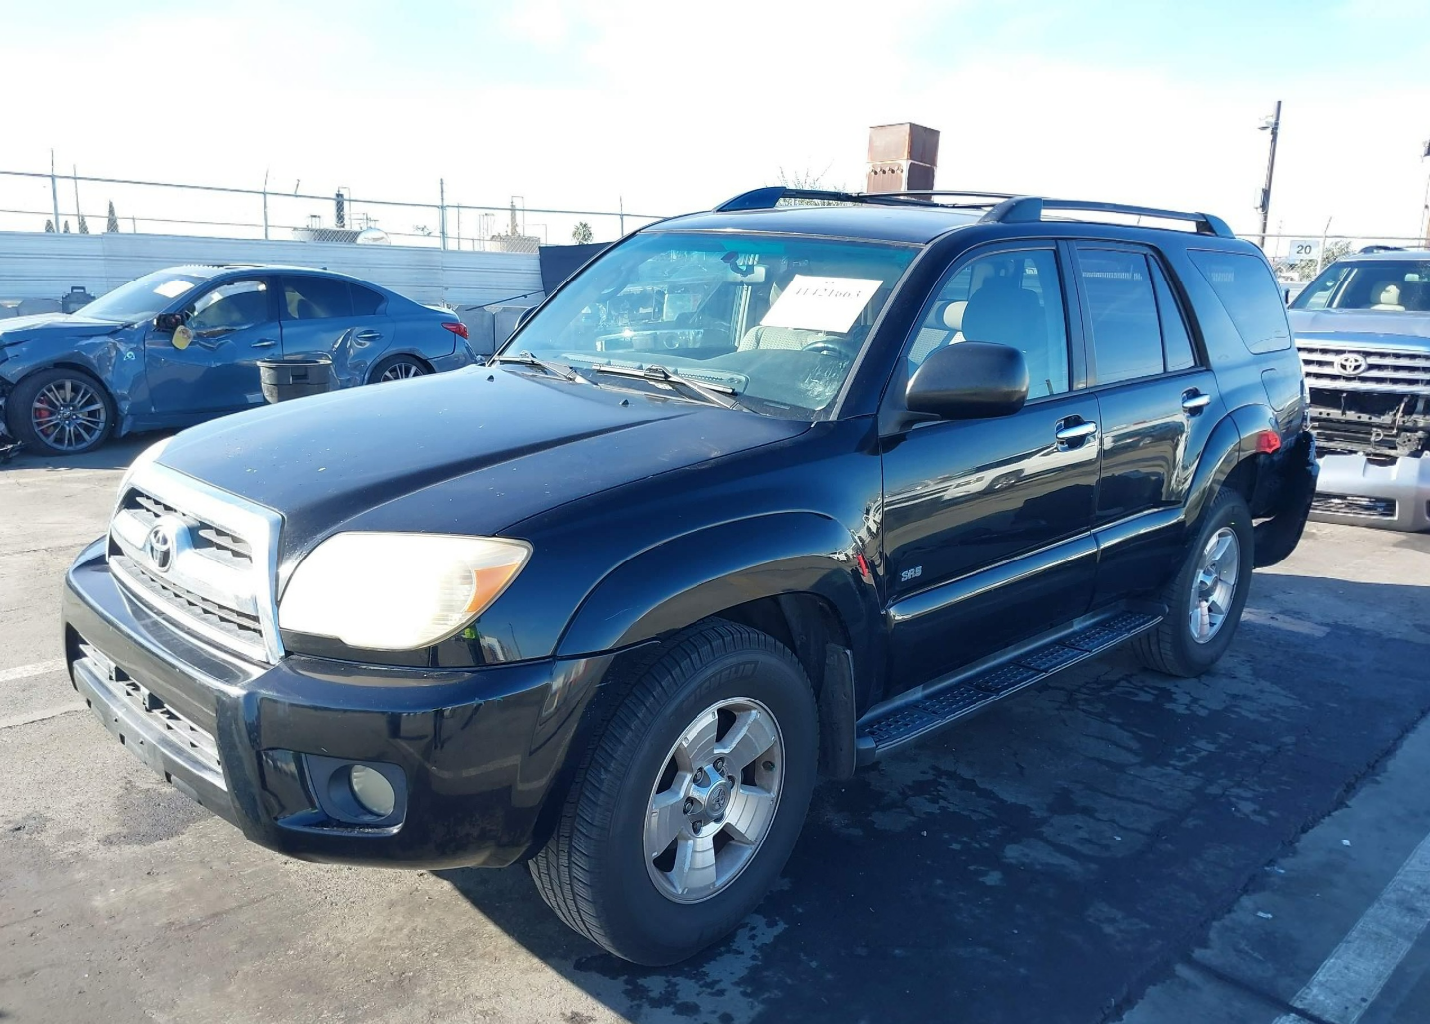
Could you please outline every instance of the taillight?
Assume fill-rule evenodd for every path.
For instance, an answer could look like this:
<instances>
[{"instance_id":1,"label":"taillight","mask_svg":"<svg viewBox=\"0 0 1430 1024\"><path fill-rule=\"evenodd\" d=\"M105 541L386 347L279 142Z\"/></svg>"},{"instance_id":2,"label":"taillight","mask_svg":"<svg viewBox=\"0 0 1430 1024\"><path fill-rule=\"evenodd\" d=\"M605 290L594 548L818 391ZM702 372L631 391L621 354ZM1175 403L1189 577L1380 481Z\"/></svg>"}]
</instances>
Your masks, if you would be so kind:
<instances>
[{"instance_id":1,"label":"taillight","mask_svg":"<svg viewBox=\"0 0 1430 1024\"><path fill-rule=\"evenodd\" d=\"M469 339L468 327L463 323L458 321L456 322L443 322L440 326L464 339Z\"/></svg>"},{"instance_id":2,"label":"taillight","mask_svg":"<svg viewBox=\"0 0 1430 1024\"><path fill-rule=\"evenodd\" d=\"M1279 434L1274 430L1262 430L1258 436L1257 443L1257 451L1264 454L1273 454L1281 448L1282 444Z\"/></svg>"}]
</instances>

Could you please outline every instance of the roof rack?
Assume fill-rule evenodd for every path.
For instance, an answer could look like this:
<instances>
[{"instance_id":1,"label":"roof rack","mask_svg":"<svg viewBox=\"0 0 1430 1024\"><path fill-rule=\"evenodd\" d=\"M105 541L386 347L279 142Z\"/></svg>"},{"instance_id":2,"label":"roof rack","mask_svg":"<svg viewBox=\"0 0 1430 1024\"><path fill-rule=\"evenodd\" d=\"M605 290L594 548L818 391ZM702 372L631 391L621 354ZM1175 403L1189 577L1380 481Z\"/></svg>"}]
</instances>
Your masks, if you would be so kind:
<instances>
[{"instance_id":1,"label":"roof rack","mask_svg":"<svg viewBox=\"0 0 1430 1024\"><path fill-rule=\"evenodd\" d=\"M795 188L780 186L767 186L740 194L715 207L713 212L722 212L773 209L781 199L804 199L857 204L939 206L929 200L922 200L895 193L852 193L830 190Z\"/></svg>"},{"instance_id":2,"label":"roof rack","mask_svg":"<svg viewBox=\"0 0 1430 1024\"><path fill-rule=\"evenodd\" d=\"M1148 217L1194 223L1197 233L1234 239L1235 234L1221 218L1205 213L1179 211L1114 203L1068 200L978 191L922 190L881 193L852 193L828 190L767 186L740 194L714 208L716 212L773 209L781 199L809 199L830 202L876 205L909 205L947 209L988 209L981 222L994 223L1025 223L1042 221L1045 210L1083 211ZM935 201L936 197L950 197L978 201L962 203L944 203Z\"/></svg>"},{"instance_id":3,"label":"roof rack","mask_svg":"<svg viewBox=\"0 0 1430 1024\"><path fill-rule=\"evenodd\" d=\"M1041 221L1046 210L1083 211L1149 217L1194 223L1196 233L1228 238L1237 236L1221 218L1205 213L1179 211L1114 203L1053 199L1031 196L1010 197L991 208L981 221L991 223L1024 223Z\"/></svg>"}]
</instances>

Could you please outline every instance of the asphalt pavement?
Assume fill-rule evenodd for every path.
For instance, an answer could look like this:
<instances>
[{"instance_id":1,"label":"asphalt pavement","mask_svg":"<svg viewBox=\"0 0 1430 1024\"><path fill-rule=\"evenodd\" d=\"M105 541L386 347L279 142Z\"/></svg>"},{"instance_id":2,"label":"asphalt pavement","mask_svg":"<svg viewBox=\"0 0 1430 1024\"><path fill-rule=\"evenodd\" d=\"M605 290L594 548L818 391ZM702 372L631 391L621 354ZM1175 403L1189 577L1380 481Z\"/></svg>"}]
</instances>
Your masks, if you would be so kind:
<instances>
[{"instance_id":1,"label":"asphalt pavement","mask_svg":"<svg viewBox=\"0 0 1430 1024\"><path fill-rule=\"evenodd\" d=\"M1125 652L1076 668L900 758L817 790L807 826L780 884L732 939L676 969L642 970L611 958L564 928L539 900L525 870L416 872L305 864L260 849L172 789L115 741L79 702L59 661L58 592L69 559L104 528L122 468L143 444L127 441L74 461L20 458L0 470L0 1021L396 1022L925 1021L1169 1024L1175 1023L1392 1024L1430 1020L1430 949L1424 931L1430 881L1430 724L1430 538L1315 524L1287 563L1256 574L1245 621L1218 670L1196 680L1174 680L1141 670Z\"/></svg>"}]
</instances>

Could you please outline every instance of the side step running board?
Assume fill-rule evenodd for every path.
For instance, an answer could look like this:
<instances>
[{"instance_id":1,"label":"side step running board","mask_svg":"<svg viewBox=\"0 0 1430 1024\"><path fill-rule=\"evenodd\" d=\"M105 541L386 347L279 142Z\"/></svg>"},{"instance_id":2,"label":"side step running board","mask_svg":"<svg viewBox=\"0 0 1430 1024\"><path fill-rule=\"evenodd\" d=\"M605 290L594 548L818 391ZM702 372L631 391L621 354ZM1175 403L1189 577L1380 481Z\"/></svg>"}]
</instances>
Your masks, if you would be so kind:
<instances>
[{"instance_id":1,"label":"side step running board","mask_svg":"<svg viewBox=\"0 0 1430 1024\"><path fill-rule=\"evenodd\" d=\"M1125 611L1086 626L969 675L958 676L917 699L878 711L858 723L856 744L858 765L862 766L975 713L1062 670L1101 653L1157 625L1164 615L1145 611Z\"/></svg>"}]
</instances>

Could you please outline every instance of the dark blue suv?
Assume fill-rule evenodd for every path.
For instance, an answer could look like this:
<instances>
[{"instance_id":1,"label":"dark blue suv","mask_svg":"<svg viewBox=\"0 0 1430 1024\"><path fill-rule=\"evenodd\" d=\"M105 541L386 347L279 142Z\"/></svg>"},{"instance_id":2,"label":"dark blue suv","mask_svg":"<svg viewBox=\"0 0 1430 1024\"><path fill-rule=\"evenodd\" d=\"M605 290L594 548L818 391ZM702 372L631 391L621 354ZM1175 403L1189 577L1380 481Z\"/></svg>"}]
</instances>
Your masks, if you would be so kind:
<instances>
[{"instance_id":1,"label":"dark blue suv","mask_svg":"<svg viewBox=\"0 0 1430 1024\"><path fill-rule=\"evenodd\" d=\"M421 375L474 363L464 324L450 311L425 306L379 286L329 272L274 266L184 266L152 273L115 289L72 314L50 314L0 321L0 428L38 454L67 455L93 450L111 436L152 429L180 427L263 404L258 359L329 357L338 388Z\"/></svg>"},{"instance_id":2,"label":"dark blue suv","mask_svg":"<svg viewBox=\"0 0 1430 1024\"><path fill-rule=\"evenodd\" d=\"M64 635L72 682L108 730L176 786L265 846L305 859L432 867L529 863L540 894L566 923L617 955L645 964L671 963L732 931L775 881L796 841L818 776L842 778L1124 642L1154 670L1185 676L1206 672L1231 645L1257 568L1287 557L1302 536L1317 473L1298 360L1275 279L1263 254L1211 216L1024 197L842 195L771 189L745 194L712 211L651 224L607 250L549 296L487 367L271 407L187 430L145 452L122 482L108 533L80 553L65 582ZM1069 217L1169 220L1191 231L1092 222Z\"/></svg>"}]
</instances>

